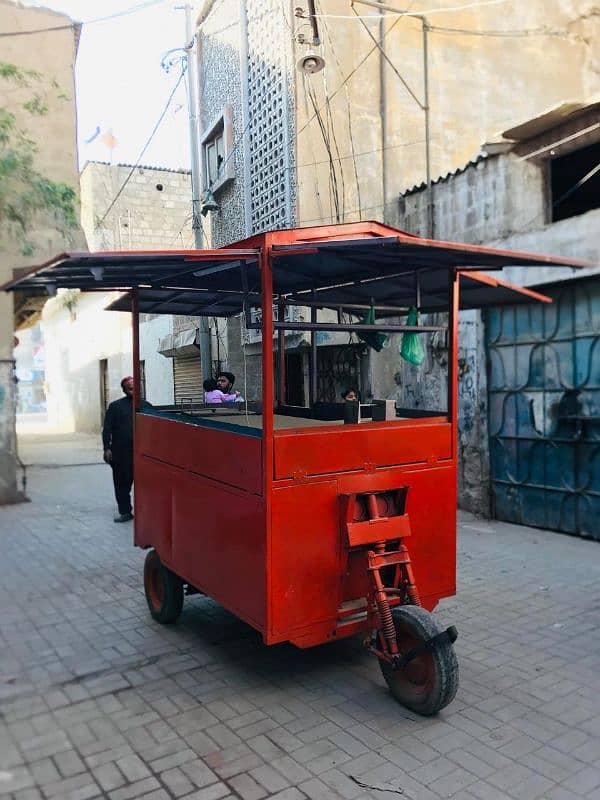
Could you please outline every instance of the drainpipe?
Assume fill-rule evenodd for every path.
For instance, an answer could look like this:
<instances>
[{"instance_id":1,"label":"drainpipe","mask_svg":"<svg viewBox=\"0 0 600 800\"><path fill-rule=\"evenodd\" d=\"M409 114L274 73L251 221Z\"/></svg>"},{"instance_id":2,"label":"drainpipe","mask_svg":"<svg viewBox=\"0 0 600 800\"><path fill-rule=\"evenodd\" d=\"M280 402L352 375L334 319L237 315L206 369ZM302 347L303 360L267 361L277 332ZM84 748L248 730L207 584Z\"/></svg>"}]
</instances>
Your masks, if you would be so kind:
<instances>
[{"instance_id":1,"label":"drainpipe","mask_svg":"<svg viewBox=\"0 0 600 800\"><path fill-rule=\"evenodd\" d=\"M204 248L203 233L200 218L200 199L202 183L200 161L200 127L198 64L198 57L196 43L196 37L192 21L192 5L188 1L185 5L186 38L185 51L187 55L189 121L190 133L190 146L192 189L192 225L194 233L195 248L200 250ZM210 379L212 375L212 348L210 326L206 317L201 317L199 325L199 344L202 376L203 380ZM210 12L210 8L205 7L206 15Z\"/></svg>"},{"instance_id":2,"label":"drainpipe","mask_svg":"<svg viewBox=\"0 0 600 800\"><path fill-rule=\"evenodd\" d=\"M381 158L382 180L382 222L386 223L386 209L388 180L387 171L388 162L387 158L386 137L387 113L387 105L385 75L384 50L384 22L383 9L379 9L380 18L379 23L379 49L380 53L379 64L379 88L380 100L379 105L380 109L381 141Z\"/></svg>"}]
</instances>

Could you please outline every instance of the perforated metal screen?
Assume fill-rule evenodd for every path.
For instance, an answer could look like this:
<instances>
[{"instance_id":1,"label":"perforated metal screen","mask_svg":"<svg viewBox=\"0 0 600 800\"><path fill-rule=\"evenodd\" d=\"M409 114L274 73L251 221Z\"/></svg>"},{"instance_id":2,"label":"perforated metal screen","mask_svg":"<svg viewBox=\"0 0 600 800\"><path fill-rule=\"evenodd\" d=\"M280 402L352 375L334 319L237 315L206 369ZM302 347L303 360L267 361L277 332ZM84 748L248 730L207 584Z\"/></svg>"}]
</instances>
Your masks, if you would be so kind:
<instances>
[{"instance_id":1,"label":"perforated metal screen","mask_svg":"<svg viewBox=\"0 0 600 800\"><path fill-rule=\"evenodd\" d=\"M290 111L291 98L289 72L292 56L292 37L281 0L247 0L248 37L248 99L250 123L249 134L251 227L252 234L293 225L290 186L292 159L290 139L291 116Z\"/></svg>"}]
</instances>

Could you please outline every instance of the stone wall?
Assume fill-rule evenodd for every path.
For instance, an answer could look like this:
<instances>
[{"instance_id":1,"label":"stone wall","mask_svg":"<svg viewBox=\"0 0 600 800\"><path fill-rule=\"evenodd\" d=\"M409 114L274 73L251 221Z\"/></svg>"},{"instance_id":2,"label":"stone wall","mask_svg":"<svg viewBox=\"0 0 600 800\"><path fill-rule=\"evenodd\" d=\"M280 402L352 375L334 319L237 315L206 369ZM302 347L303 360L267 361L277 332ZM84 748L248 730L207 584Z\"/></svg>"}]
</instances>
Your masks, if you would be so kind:
<instances>
[{"instance_id":1,"label":"stone wall","mask_svg":"<svg viewBox=\"0 0 600 800\"><path fill-rule=\"evenodd\" d=\"M132 175L115 203L110 206L132 169L131 165L123 164L112 165L101 162L87 162L82 169L81 180L82 223L91 250L130 249L183 249L195 247L191 222L191 180L189 171L177 171L144 166L134 167Z\"/></svg>"}]
</instances>

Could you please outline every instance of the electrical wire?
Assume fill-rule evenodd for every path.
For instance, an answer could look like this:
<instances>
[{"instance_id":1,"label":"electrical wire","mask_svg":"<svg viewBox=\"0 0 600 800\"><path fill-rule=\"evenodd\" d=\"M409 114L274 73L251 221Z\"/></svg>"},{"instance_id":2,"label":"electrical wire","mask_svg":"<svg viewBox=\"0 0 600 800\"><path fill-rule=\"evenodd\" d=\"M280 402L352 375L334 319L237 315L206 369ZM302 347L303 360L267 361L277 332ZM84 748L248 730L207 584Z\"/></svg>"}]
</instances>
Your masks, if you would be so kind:
<instances>
[{"instance_id":1,"label":"electrical wire","mask_svg":"<svg viewBox=\"0 0 600 800\"><path fill-rule=\"evenodd\" d=\"M310 100L316 117L324 144L329 160L329 173L330 203L335 209L335 218L338 223L341 222L341 213L337 180L337 176L333 159L333 155L326 127L316 100L315 90L310 81L305 77L304 79L308 94Z\"/></svg>"},{"instance_id":2,"label":"electrical wire","mask_svg":"<svg viewBox=\"0 0 600 800\"><path fill-rule=\"evenodd\" d=\"M351 150L351 155L343 158L352 157L353 168L359 209L362 205L360 183L359 179L352 122L352 110L348 88L346 84L345 89L346 106L347 112L346 116L348 124L348 133ZM328 23L324 23L322 27L329 42L329 48L339 72L342 76L342 68L335 49L333 39L330 32ZM338 151L338 163L343 160ZM362 211L359 218L362 220Z\"/></svg>"},{"instance_id":3,"label":"electrical wire","mask_svg":"<svg viewBox=\"0 0 600 800\"><path fill-rule=\"evenodd\" d=\"M332 158L334 170L336 162L339 164L339 171L341 187L341 213L344 217L345 201L345 183L343 167L340 162L340 151L335 130L335 125L331 109L327 87L326 73L323 71L323 86L325 95L327 115L326 117L327 123L327 129L330 142L333 142L333 148L338 158Z\"/></svg>"},{"instance_id":4,"label":"electrical wire","mask_svg":"<svg viewBox=\"0 0 600 800\"><path fill-rule=\"evenodd\" d=\"M152 141L168 110L176 92L183 80L185 73L185 66L182 70L153 129L131 169L120 188L104 213L100 221L96 226L97 228L101 227L131 178Z\"/></svg>"},{"instance_id":5,"label":"electrical wire","mask_svg":"<svg viewBox=\"0 0 600 800\"><path fill-rule=\"evenodd\" d=\"M341 84L337 87L329 97L329 100L332 100L362 66L374 51L378 49L378 45L373 46L359 62L348 74L343 80ZM296 138L308 127L317 116L315 112L312 117L308 119L298 131L296 135ZM390 26L386 32L382 35L382 42L386 37L395 27L401 21L402 17L398 17ZM324 106L321 106L319 109L320 112Z\"/></svg>"},{"instance_id":6,"label":"electrical wire","mask_svg":"<svg viewBox=\"0 0 600 800\"><path fill-rule=\"evenodd\" d=\"M428 26L429 31L435 33L439 33L465 35L495 38L525 38L533 36L550 36L563 37L568 35L566 31L551 30L546 28L515 30L480 30L480 31L469 29L453 28L437 26Z\"/></svg>"},{"instance_id":7,"label":"electrical wire","mask_svg":"<svg viewBox=\"0 0 600 800\"><path fill-rule=\"evenodd\" d=\"M89 20L75 21L69 24L37 29L21 31L0 32L0 38L32 35L42 33L69 30L77 26L93 24L107 21L129 15L159 4L165 2L165 0L146 0L146 2L141 3L128 9L101 17L93 18Z\"/></svg>"},{"instance_id":8,"label":"electrical wire","mask_svg":"<svg viewBox=\"0 0 600 800\"><path fill-rule=\"evenodd\" d=\"M420 139L394 145L386 145L386 146L356 153L352 153L348 155L342 156L338 159L341 161L352 158L356 158L398 148L408 147L425 143L424 139ZM297 169L311 167L329 163L328 159L327 160L317 161L305 163L297 165Z\"/></svg>"},{"instance_id":9,"label":"electrical wire","mask_svg":"<svg viewBox=\"0 0 600 800\"><path fill-rule=\"evenodd\" d=\"M369 20L375 20L379 21L380 17L387 18L416 17L430 16L432 14L443 13L447 13L481 7L501 4L509 1L507 0L478 0L474 2L457 6L431 9L416 12L407 10L395 12L389 11L383 8L381 10L386 12L382 15L376 15L372 14L359 16L360 19ZM314 15L316 18L345 19L351 20L357 18L351 15L319 14Z\"/></svg>"}]
</instances>

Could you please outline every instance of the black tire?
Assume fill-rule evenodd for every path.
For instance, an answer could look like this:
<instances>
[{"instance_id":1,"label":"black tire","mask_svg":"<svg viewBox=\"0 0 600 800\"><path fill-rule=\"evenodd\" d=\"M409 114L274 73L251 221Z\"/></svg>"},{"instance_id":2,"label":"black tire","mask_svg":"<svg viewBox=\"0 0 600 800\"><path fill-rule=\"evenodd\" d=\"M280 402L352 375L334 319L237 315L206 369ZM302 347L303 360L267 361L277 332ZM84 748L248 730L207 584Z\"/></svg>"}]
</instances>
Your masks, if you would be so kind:
<instances>
[{"instance_id":1,"label":"black tire","mask_svg":"<svg viewBox=\"0 0 600 800\"><path fill-rule=\"evenodd\" d=\"M432 716L449 704L455 697L459 683L457 659L450 641L445 637L433 644L433 649L425 652L398 670L393 670L390 663L380 660L380 665L383 675L394 698L403 705L421 715ZM405 652L436 635L442 631L431 614L423 608L416 606L397 606L392 611L400 652Z\"/></svg>"},{"instance_id":2,"label":"black tire","mask_svg":"<svg viewBox=\"0 0 600 800\"><path fill-rule=\"evenodd\" d=\"M169 624L175 622L181 614L184 599L183 582L179 577L162 564L158 555L155 550L150 550L146 557L144 565L144 588L147 602L152 618L162 624Z\"/></svg>"}]
</instances>

